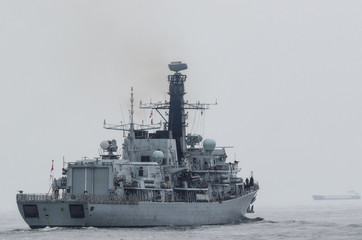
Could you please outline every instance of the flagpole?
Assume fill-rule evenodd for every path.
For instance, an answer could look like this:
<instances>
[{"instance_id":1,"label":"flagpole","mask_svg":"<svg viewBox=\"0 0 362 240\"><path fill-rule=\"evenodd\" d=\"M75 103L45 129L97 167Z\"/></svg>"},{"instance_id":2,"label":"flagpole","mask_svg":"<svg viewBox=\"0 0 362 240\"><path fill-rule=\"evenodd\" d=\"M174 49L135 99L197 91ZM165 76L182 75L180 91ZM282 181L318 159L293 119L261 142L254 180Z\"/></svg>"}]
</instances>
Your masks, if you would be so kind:
<instances>
[{"instance_id":1,"label":"flagpole","mask_svg":"<svg viewBox=\"0 0 362 240\"><path fill-rule=\"evenodd\" d=\"M49 185L48 196L50 192L50 191L52 188L52 181L54 177L54 160L52 160L52 165L50 173L49 183L50 187Z\"/></svg>"}]
</instances>

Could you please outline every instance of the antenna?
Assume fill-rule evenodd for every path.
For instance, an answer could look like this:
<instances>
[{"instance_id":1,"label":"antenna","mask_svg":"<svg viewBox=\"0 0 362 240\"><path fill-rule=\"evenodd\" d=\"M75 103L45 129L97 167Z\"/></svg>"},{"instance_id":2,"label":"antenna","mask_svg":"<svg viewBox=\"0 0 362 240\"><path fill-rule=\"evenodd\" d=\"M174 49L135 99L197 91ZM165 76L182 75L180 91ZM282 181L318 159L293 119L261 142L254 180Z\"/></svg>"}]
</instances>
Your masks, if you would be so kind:
<instances>
[{"instance_id":1,"label":"antenna","mask_svg":"<svg viewBox=\"0 0 362 240\"><path fill-rule=\"evenodd\" d=\"M134 123L134 98L133 87L131 87L131 95L130 100L131 104L131 108L129 111L130 123L126 124L121 121L121 124L107 124L105 119L102 127L106 129L117 130L123 131L124 137L125 135L125 131L128 131L130 134L130 138L133 139L135 138L135 130L148 130L157 129L161 128L161 124L157 124L153 125L154 124L148 125L149 124L144 125L143 122L141 125L139 124Z\"/></svg>"},{"instance_id":2,"label":"antenna","mask_svg":"<svg viewBox=\"0 0 362 240\"><path fill-rule=\"evenodd\" d=\"M182 63L181 61L176 61L172 62L168 65L170 70L176 72L176 73L183 70L186 70L188 67L186 63Z\"/></svg>"},{"instance_id":3,"label":"antenna","mask_svg":"<svg viewBox=\"0 0 362 240\"><path fill-rule=\"evenodd\" d=\"M134 107L133 103L134 103L133 91L133 87L131 87L131 99L130 97L131 105L131 113L130 111L131 115L131 124L133 124L133 119L134 111Z\"/></svg>"},{"instance_id":4,"label":"antenna","mask_svg":"<svg viewBox=\"0 0 362 240\"><path fill-rule=\"evenodd\" d=\"M135 157L134 152L134 145L135 133L133 117L134 111L134 104L133 106L134 100L133 91L133 87L131 87L131 99L130 97L131 105L131 112L130 110L131 115L131 119L129 131L130 133L129 140L130 138L130 147L129 156L131 161L134 161Z\"/></svg>"},{"instance_id":5,"label":"antenna","mask_svg":"<svg viewBox=\"0 0 362 240\"><path fill-rule=\"evenodd\" d=\"M123 111L122 106L120 103L120 108L122 116L123 122L125 122L124 114ZM122 124L122 121L121 122Z\"/></svg>"}]
</instances>

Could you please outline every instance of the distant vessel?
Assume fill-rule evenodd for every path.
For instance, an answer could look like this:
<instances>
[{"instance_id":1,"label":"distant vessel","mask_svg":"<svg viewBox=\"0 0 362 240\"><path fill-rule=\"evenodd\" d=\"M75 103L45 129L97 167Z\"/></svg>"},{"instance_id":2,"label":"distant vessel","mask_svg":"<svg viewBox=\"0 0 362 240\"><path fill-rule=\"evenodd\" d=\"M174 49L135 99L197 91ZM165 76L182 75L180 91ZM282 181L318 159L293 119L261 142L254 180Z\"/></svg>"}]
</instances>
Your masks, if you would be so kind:
<instances>
[{"instance_id":1,"label":"distant vessel","mask_svg":"<svg viewBox=\"0 0 362 240\"><path fill-rule=\"evenodd\" d=\"M361 199L361 196L357 193L353 191L350 191L345 194L341 195L314 195L312 196L314 200L357 200Z\"/></svg>"},{"instance_id":2,"label":"distant vessel","mask_svg":"<svg viewBox=\"0 0 362 240\"><path fill-rule=\"evenodd\" d=\"M186 121L188 114L185 110L207 110L210 104L184 102L186 76L178 72L187 69L186 63L172 62L168 67L174 74L168 76L170 101L146 104L141 104L141 108L157 111L164 120L164 124L137 124L133 123L134 105L133 90L131 94L130 124L111 125L104 123L104 128L126 132L122 148L122 156L118 151L117 140L108 140L101 142L100 157L89 159L85 158L74 162L68 162L62 170L63 177L53 181L51 194L26 194L21 191L16 197L19 211L25 221L31 228L56 227L79 227L83 226L106 227L134 227L180 225L226 224L239 220L247 212L253 212L253 206L259 186L252 175L244 180L236 175L239 171L238 161L228 162L225 147L216 147L216 142L212 139L204 139L199 135L190 133L186 135ZM160 113L167 110L168 120ZM219 128L221 132L225 122L220 122Z\"/></svg>"}]
</instances>

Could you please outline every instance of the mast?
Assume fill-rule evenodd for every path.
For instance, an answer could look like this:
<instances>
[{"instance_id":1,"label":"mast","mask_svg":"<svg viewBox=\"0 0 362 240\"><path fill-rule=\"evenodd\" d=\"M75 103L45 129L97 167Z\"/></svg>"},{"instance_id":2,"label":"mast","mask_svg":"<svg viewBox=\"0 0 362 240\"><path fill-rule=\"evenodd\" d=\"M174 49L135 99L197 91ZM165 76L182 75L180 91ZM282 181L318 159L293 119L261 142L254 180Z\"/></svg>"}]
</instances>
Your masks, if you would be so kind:
<instances>
[{"instance_id":1,"label":"mast","mask_svg":"<svg viewBox=\"0 0 362 240\"><path fill-rule=\"evenodd\" d=\"M126 152L128 155L123 154L125 155L123 156L129 156L125 158L131 161L136 161L135 152L134 154L135 149L134 145L134 141L136 138L136 131L156 130L161 128L161 123L157 124L146 125L144 124L138 124L134 123L134 99L133 86L131 89L131 95L130 100L131 104L131 108L129 112L130 114L129 119L130 117L130 123L126 124L107 124L105 119L103 126L105 129L125 131L129 132L128 134L129 146L127 143ZM105 148L101 146L103 150L107 150L108 146L107 144Z\"/></svg>"},{"instance_id":2,"label":"mast","mask_svg":"<svg viewBox=\"0 0 362 240\"><path fill-rule=\"evenodd\" d=\"M190 103L184 100L184 96L186 93L184 87L184 83L186 80L187 76L178 72L188 68L186 63L178 62L172 62L168 65L170 70L176 73L168 76L170 101L162 103L163 102L144 104L140 103L140 108L147 109L155 109L166 122L166 118L161 114L159 110L169 110L167 126L168 126L167 130L169 133L169 139L176 139L176 144L178 161L179 165L182 165L184 156L184 154L187 150L186 139L186 116L185 109L196 110L201 110L201 115L205 109L209 109L209 105L215 105L218 103L213 104L196 102L198 103Z\"/></svg>"},{"instance_id":3,"label":"mast","mask_svg":"<svg viewBox=\"0 0 362 240\"><path fill-rule=\"evenodd\" d=\"M130 100L131 102L130 119L131 117L130 121L129 138L130 142L129 155L131 161L133 161L135 160L134 149L135 130L134 127L134 102L133 91L133 87L131 87L131 96Z\"/></svg>"},{"instance_id":4,"label":"mast","mask_svg":"<svg viewBox=\"0 0 362 240\"><path fill-rule=\"evenodd\" d=\"M176 72L172 75L168 76L170 101L169 105L168 131L169 131L171 138L175 139L176 141L177 152L179 164L181 164L182 160L184 157L184 153L186 150L186 144L185 140L186 132L185 126L186 126L185 122L184 99L185 92L184 87L184 83L186 80L187 75L182 75L179 71L187 69L187 64L179 62L172 62L169 66L170 70Z\"/></svg>"}]
</instances>

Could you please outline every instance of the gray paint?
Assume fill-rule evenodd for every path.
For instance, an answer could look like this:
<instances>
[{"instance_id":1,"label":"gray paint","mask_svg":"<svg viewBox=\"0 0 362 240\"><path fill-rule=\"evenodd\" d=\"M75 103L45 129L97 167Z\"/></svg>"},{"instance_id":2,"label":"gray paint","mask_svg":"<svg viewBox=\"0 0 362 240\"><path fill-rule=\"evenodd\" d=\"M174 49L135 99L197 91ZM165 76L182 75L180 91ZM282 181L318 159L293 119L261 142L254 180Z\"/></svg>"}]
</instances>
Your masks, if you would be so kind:
<instances>
[{"instance_id":1,"label":"gray paint","mask_svg":"<svg viewBox=\"0 0 362 240\"><path fill-rule=\"evenodd\" d=\"M43 226L87 226L106 227L119 226L123 227L146 226L198 225L231 223L240 220L245 214L250 202L255 195L255 192L237 199L220 202L200 203L191 203L173 202L169 203L161 202L140 202L136 205L118 204L97 204L83 203L86 218L78 219L71 218L68 209L69 203L53 202L37 202L39 211L39 219L24 218L27 224L32 227ZM22 202L18 206L23 217ZM89 211L92 206L94 211ZM65 211L61 211L62 207Z\"/></svg>"},{"instance_id":2,"label":"gray paint","mask_svg":"<svg viewBox=\"0 0 362 240\"><path fill-rule=\"evenodd\" d=\"M64 168L61 180L53 181L51 194L41 195L25 194L21 193L17 195L18 208L24 219L32 228L48 226L102 226L107 227L181 225L210 224L230 223L241 218L254 201L259 185L250 174L250 184L237 176L238 169L238 161L227 162L227 156L224 147L215 148L217 142L209 139L203 140L207 143L202 146L200 141L185 145L185 149L181 148L182 154L177 153L176 139L170 137L173 131L186 132L186 125L181 122L171 127L166 131L156 131L160 128L141 125L135 131L133 90L131 89L131 98L130 124L104 124L104 128L127 132L122 148L123 155L117 154L117 140L107 141L112 145L101 143L102 151L99 158L90 159L86 158L73 162L68 162ZM165 103L161 109L173 109L173 114L184 117L184 108L205 111L205 105L185 103L183 97L179 107ZM170 87L177 88L170 91L171 99L173 95L181 96L185 94L183 86L186 76L179 73L174 73L178 80L169 81ZM159 105L149 104L149 108L159 110ZM35 204L38 208L38 216L32 214ZM65 213L59 214L59 211L70 211L70 216ZM180 141L186 143L184 133ZM155 150L159 158L154 161ZM182 85L181 92L176 89ZM213 143L211 148L207 142ZM176 156L182 157L177 160Z\"/></svg>"}]
</instances>

